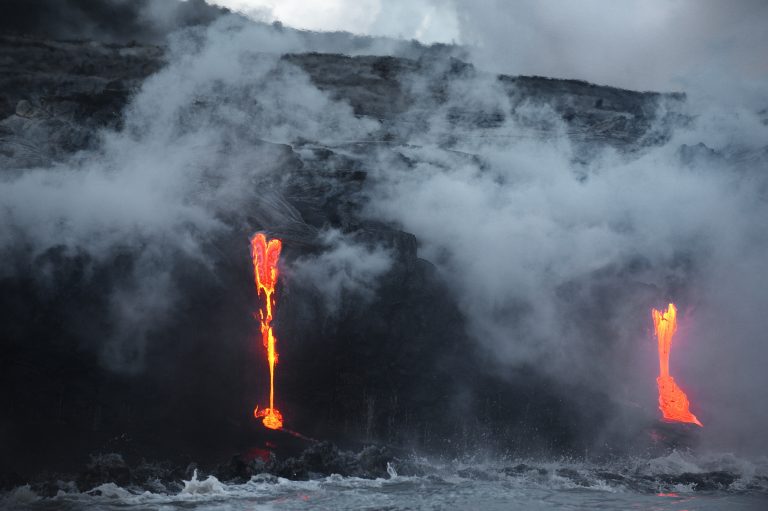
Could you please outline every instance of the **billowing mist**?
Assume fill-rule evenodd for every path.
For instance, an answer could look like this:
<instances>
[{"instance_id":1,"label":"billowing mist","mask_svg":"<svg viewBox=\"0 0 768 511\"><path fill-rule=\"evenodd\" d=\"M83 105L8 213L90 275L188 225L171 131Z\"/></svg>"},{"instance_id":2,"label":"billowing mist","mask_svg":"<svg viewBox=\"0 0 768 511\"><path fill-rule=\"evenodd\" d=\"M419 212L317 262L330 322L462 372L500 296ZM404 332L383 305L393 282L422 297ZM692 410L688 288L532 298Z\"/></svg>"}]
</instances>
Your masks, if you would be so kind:
<instances>
[{"instance_id":1,"label":"billowing mist","mask_svg":"<svg viewBox=\"0 0 768 511\"><path fill-rule=\"evenodd\" d=\"M666 2L662 0L632 1L614 4L591 0L576 3L553 0L516 2L513 7L496 0L468 2L458 0L455 4L462 42L470 46L475 60L483 67L501 72L584 79L594 83L618 86L635 90L684 90L696 100L765 108L767 63L763 49L768 41L768 30L765 22L768 6L759 0L728 2L715 0Z\"/></svg>"},{"instance_id":2,"label":"billowing mist","mask_svg":"<svg viewBox=\"0 0 768 511\"><path fill-rule=\"evenodd\" d=\"M294 42L269 37L270 28L245 28L237 18L226 18L204 33L180 33L169 46L168 66L145 82L126 111L124 128L120 132L104 131L99 149L79 154L70 162L48 169L30 169L5 182L0 192L4 209L2 244L7 254L23 247L25 257L34 258L55 246L70 254L85 250L97 263L106 261L120 248L136 253L138 260L133 277L115 296L113 310L118 322L119 342L141 343L142 335L124 323L151 325L155 314L163 314L173 299L173 289L166 273L176 257L207 261L210 241L242 216L246 204L268 200L260 188L271 190L265 179L281 180L273 171L281 161L273 146L303 137L314 140L350 139L375 127L376 122L354 118L350 106L333 101L310 84L308 78L296 68L280 61L278 53L301 48ZM107 342L108 363L120 367L142 361L126 359L120 353L140 354L133 346L116 347ZM352 259L366 265L365 257ZM126 300L141 306L127 306Z\"/></svg>"},{"instance_id":3,"label":"billowing mist","mask_svg":"<svg viewBox=\"0 0 768 511\"><path fill-rule=\"evenodd\" d=\"M503 424L530 433L529 415L504 416L528 400L557 418L541 426L543 432L562 426L589 446L628 437L658 418L656 384L658 361L650 310L674 301L680 309L680 327L672 352L673 371L704 425L700 438L706 448L765 453L768 308L768 119L759 76L741 101L730 101L719 82L692 100L683 89L641 94L574 80L520 79L491 73L513 69L494 52L503 50L528 63L562 44L541 33L515 32L509 43L498 43L506 19L456 3L461 29L472 41L464 47L300 31L206 10L205 24L178 22L162 2L141 2L140 15L163 21L162 38L146 38L163 45L159 68L132 90L119 123L94 131L92 143L64 156L23 165L7 155L0 179L0 278L67 302L60 289L96 289L102 298L78 295L71 299L101 304L50 326L80 341L71 349L94 355L102 369L129 379L187 363L224 380L229 389L239 386L228 363L246 365L242 352L258 362L257 348L246 348L255 295L250 285L247 237L261 229L284 240L282 315L277 318L286 417L296 417L317 402L298 422L374 440L407 426L429 442L442 431L424 426L433 410L452 418L479 408L480 397L490 387ZM524 69L599 82L610 80L576 44L565 54ZM684 66L696 45L686 41L668 64L680 70L683 86L704 77ZM629 61L623 88L645 90L670 80L635 76ZM207 350L227 352L219 361L181 347L190 338ZM201 403L219 400L212 382L202 394L181 399ZM46 112L28 114L17 106L7 130ZM227 314L202 333L206 314L225 309ZM69 26L39 29L57 38L69 38ZM244 412L256 398L251 394L230 398ZM373 383L363 378L369 366L383 375ZM613 68L622 56L609 54L601 69ZM411 418L415 406L421 406L427 419ZM82 317L99 310L97 323Z\"/></svg>"},{"instance_id":4,"label":"billowing mist","mask_svg":"<svg viewBox=\"0 0 768 511\"><path fill-rule=\"evenodd\" d=\"M768 304L765 220L768 216L765 173L768 126L755 112L724 110L715 105L704 111L692 111L683 104L659 105L659 109L676 108L686 121L676 124L665 142L628 153L605 147L601 140L579 139L548 106L510 106L508 97L491 78L454 82L444 105L429 114L428 130L410 135L411 145L403 150L407 165L390 159L381 161L368 212L373 217L391 219L419 238L421 255L436 264L467 318L472 337L489 348L502 368L530 363L555 378L600 389L629 406L654 407L656 351L649 308L674 301L683 308L682 327L673 351L673 362L705 417L711 413L711 425L703 430L712 442L762 442L759 431L768 419L768 411L758 398L765 383L762 370L768 350L763 339L768 324L759 311ZM466 130L459 123L445 123L451 115L516 111L492 129Z\"/></svg>"}]
</instances>

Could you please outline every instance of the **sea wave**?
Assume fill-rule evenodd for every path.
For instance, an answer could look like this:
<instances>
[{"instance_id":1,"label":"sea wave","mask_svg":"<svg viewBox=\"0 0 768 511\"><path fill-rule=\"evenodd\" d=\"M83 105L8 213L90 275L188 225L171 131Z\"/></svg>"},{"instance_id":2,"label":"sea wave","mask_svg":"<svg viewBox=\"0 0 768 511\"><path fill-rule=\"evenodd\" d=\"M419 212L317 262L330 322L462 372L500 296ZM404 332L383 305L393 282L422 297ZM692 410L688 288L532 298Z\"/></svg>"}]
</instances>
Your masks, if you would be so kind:
<instances>
[{"instance_id":1,"label":"sea wave","mask_svg":"<svg viewBox=\"0 0 768 511\"><path fill-rule=\"evenodd\" d=\"M396 464L390 464L389 476L370 479L333 474L306 480L292 480L265 473L256 475L241 483L222 481L212 474L201 475L197 469L177 486L161 487L121 486L112 482L85 489L78 489L73 482L56 482L56 494L45 495L46 490L31 484L20 486L3 495L0 504L4 509L32 510L119 509L204 509L237 510L279 507L290 509L356 509L384 505L393 509L420 508L434 503L439 507L461 507L473 501L490 505L498 500L514 499L518 502L558 501L566 495L577 501L590 501L598 510L603 504L665 498L664 503L687 498L723 503L734 508L752 509L752 504L768 502L768 459L747 460L729 453L695 454L688 452L673 451L665 456L646 459L626 459L603 463L563 460L554 461L516 460L428 462L417 460L424 472L419 475L398 475Z\"/></svg>"}]
</instances>

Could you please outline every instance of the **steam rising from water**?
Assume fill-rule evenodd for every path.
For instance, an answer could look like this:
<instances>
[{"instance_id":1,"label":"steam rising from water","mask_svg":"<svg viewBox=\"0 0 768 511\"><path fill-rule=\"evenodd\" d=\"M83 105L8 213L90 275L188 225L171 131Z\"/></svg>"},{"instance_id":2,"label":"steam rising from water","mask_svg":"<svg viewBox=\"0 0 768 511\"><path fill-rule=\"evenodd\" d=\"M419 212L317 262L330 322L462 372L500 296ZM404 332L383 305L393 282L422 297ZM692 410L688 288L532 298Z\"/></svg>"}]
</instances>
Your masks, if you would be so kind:
<instances>
[{"instance_id":1,"label":"steam rising from water","mask_svg":"<svg viewBox=\"0 0 768 511\"><path fill-rule=\"evenodd\" d=\"M393 124L396 154L371 150L366 162L372 171L367 216L396 223L419 238L422 256L435 264L465 312L473 338L491 350L499 364L488 370L502 372L530 364L562 381L595 387L632 407L650 403L649 416L655 413L655 347L651 339L650 308L674 299L682 308L674 365L701 411L711 442L733 445L737 436L764 450L768 410L761 397L765 381L768 287L766 173L767 124L753 111L712 109L687 112L692 121L675 129L667 143L626 154L589 141L572 142L562 121L548 106L525 104L515 110L494 79L481 75L457 79L446 92L446 103L424 113L417 105L401 117L427 119L424 131L407 122ZM146 81L127 110L124 131L102 133L101 149L80 154L55 168L27 170L4 179L0 192L0 245L5 261L36 257L57 246L69 254L85 253L97 263L109 261L117 250L126 250L138 257L130 279L115 292L111 306L118 332L102 348L106 364L129 372L140 369L148 329L171 310L175 284L168 267L180 256L210 268L211 241L228 230L260 222L244 216L245 207L265 199L256 192L266 184L279 191L286 169L281 145L307 139L331 146L377 136L380 122L354 115L352 107L317 89L302 71L279 58L281 53L307 50L306 40L295 34L247 24L235 18L221 18L207 30L183 30L172 38L166 68ZM325 239L331 248L313 260L300 260L293 270L300 277L334 282L333 294L353 289L372 291L391 263L385 250L364 248L330 230ZM496 127L472 128L454 112L501 111L503 121ZM407 85L417 94L426 89L427 74Z\"/></svg>"},{"instance_id":2,"label":"steam rising from water","mask_svg":"<svg viewBox=\"0 0 768 511\"><path fill-rule=\"evenodd\" d=\"M141 367L145 333L172 305L174 287L168 271L176 257L189 258L207 266L211 239L247 219L241 218L246 205L253 206L268 198L260 196L258 184L269 179L273 189L282 177L274 174L285 158L279 146L301 137L322 142L335 138L352 139L378 126L375 121L354 117L349 105L333 101L309 83L307 76L293 66L278 59L280 52L299 49L299 43L284 39L268 27L244 26L238 18L223 18L205 34L196 29L180 33L171 41L168 66L145 82L125 113L125 128L119 132L105 131L100 149L76 155L73 160L49 169L26 170L6 179L0 191L0 203L5 213L0 220L0 247L5 255L4 272L12 271L12 262L21 250L25 259L33 259L55 247L71 257L83 251L96 263L108 262L117 250L125 250L137 256L132 279L114 294L112 310L117 331L104 348L105 362L116 368L133 371ZM251 231L259 219L252 219L245 232Z\"/></svg>"},{"instance_id":3,"label":"steam rising from water","mask_svg":"<svg viewBox=\"0 0 768 511\"><path fill-rule=\"evenodd\" d=\"M766 177L768 127L757 114L743 110L688 111L693 121L674 130L670 141L659 147L647 147L634 154L624 154L587 142L595 158L583 165L580 158L584 142L571 142L561 121L545 108L526 107L507 117L502 126L468 132L446 122L449 112L496 108L510 113L507 97L481 78L471 83L454 83L445 106L431 114L428 133L411 138L413 145L400 150L413 167L392 159L382 160L369 214L397 222L420 239L423 256L436 263L457 294L475 338L489 347L504 367L532 364L557 378L598 388L630 406L652 402L654 363L650 307L674 299L686 305L673 363L703 409L704 423L720 423L709 430L712 441L733 441L736 428L755 439L768 419L768 410L758 400L767 349L763 341L768 322L757 310L768 305L765 220L768 216ZM543 135L529 128L532 115L536 126L552 125Z\"/></svg>"}]
</instances>

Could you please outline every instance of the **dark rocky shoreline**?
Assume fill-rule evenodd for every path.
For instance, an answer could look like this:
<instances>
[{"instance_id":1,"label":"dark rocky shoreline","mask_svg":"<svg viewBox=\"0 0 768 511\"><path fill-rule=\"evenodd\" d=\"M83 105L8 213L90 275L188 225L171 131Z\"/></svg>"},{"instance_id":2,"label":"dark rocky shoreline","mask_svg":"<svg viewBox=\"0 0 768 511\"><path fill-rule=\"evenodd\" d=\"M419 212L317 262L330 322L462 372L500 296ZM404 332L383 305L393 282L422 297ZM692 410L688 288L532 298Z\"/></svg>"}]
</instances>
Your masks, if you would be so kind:
<instances>
[{"instance_id":1,"label":"dark rocky shoreline","mask_svg":"<svg viewBox=\"0 0 768 511\"><path fill-rule=\"evenodd\" d=\"M115 485L138 495L146 491L158 494L173 495L183 490L185 481L203 480L211 475L225 484L244 484L250 481L277 484L279 478L299 481L314 480L334 476L369 479L387 479L395 476L426 477L438 481L447 476L487 482L508 479L526 480L533 484L545 484L554 477L585 489L607 485L621 490L649 494L654 494L684 486L695 492L749 492L760 494L768 491L768 478L755 475L747 485L739 481L743 475L722 470L694 472L648 474L631 467L629 460L626 468L617 469L615 465L552 468L551 464L530 462L452 469L438 468L409 456L397 456L388 448L369 446L356 453L340 450L330 442L321 442L307 448L297 456L279 460L274 455L264 458L258 457L248 461L241 455L234 456L230 461L208 469L202 468L195 463L176 465L170 462L150 462L143 460L132 465L127 463L120 454L112 453L93 456L79 474L47 473L28 481L16 475L3 478L0 491L6 492L26 484L37 495L44 498L54 498L60 493L82 493L99 497L102 485Z\"/></svg>"}]
</instances>

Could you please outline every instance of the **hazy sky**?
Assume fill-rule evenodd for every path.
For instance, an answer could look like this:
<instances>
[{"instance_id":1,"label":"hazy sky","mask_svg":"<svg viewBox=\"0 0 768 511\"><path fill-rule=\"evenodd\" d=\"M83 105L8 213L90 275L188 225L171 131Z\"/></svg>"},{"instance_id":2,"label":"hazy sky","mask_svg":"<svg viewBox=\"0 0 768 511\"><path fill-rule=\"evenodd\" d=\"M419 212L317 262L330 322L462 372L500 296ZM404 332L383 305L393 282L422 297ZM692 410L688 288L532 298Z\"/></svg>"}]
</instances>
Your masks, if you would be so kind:
<instances>
[{"instance_id":1,"label":"hazy sky","mask_svg":"<svg viewBox=\"0 0 768 511\"><path fill-rule=\"evenodd\" d=\"M742 103L765 103L768 67L768 0L627 0L620 2L601 0L521 0L513 2L496 0L215 0L220 4L243 11L256 18L267 21L278 20L292 27L315 30L341 30L361 34L416 39L426 43L453 42L470 46L473 50L474 63L486 69L499 72L577 78L599 83L644 90L697 90L703 98L716 97Z\"/></svg>"},{"instance_id":2,"label":"hazy sky","mask_svg":"<svg viewBox=\"0 0 768 511\"><path fill-rule=\"evenodd\" d=\"M268 21L279 20L287 25L298 28L323 31L348 31L353 33L371 35L380 35L410 39L414 38L426 43L459 41L458 14L453 1L426 0L226 0L215 0L215 3L248 13L254 17Z\"/></svg>"}]
</instances>

